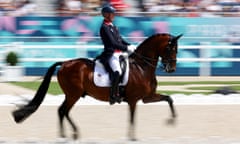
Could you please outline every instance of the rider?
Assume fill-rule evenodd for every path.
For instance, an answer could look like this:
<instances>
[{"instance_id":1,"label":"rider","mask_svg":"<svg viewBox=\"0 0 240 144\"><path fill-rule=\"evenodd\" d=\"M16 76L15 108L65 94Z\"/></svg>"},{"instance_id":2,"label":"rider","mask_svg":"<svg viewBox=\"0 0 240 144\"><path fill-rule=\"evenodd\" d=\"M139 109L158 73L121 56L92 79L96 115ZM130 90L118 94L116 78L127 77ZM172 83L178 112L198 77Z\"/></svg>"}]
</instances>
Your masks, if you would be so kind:
<instances>
[{"instance_id":1,"label":"rider","mask_svg":"<svg viewBox=\"0 0 240 144\"><path fill-rule=\"evenodd\" d=\"M108 5L102 8L101 12L104 19L100 29L100 36L102 40L104 46L104 50L101 55L100 60L103 64L105 68L109 73L110 75L111 84L110 95L110 104L114 104L117 101L119 104L121 101L121 97L119 96L118 89L119 79L122 72L119 61L119 53L128 51L132 53L135 49L135 47L127 42L121 37L119 32L116 26L112 23L114 19L115 14L115 10L112 6Z\"/></svg>"}]
</instances>

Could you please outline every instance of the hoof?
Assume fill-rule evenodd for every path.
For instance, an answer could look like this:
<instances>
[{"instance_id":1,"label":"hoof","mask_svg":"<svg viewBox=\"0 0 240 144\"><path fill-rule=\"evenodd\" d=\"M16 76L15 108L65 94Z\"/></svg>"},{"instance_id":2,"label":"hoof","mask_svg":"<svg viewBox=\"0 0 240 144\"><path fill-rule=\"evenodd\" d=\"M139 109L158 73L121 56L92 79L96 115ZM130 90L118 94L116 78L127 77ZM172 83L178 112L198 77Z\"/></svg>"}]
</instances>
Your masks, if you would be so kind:
<instances>
[{"instance_id":1,"label":"hoof","mask_svg":"<svg viewBox=\"0 0 240 144\"><path fill-rule=\"evenodd\" d=\"M176 119L174 118L170 118L166 120L166 124L169 125L175 125L176 123Z\"/></svg>"},{"instance_id":2,"label":"hoof","mask_svg":"<svg viewBox=\"0 0 240 144\"><path fill-rule=\"evenodd\" d=\"M79 136L78 133L73 133L73 139L76 140L80 137Z\"/></svg>"},{"instance_id":3,"label":"hoof","mask_svg":"<svg viewBox=\"0 0 240 144\"><path fill-rule=\"evenodd\" d=\"M60 134L60 138L66 138L65 134L61 133Z\"/></svg>"},{"instance_id":4,"label":"hoof","mask_svg":"<svg viewBox=\"0 0 240 144\"><path fill-rule=\"evenodd\" d=\"M133 141L137 141L137 139L135 138L131 138L128 140L135 142Z\"/></svg>"}]
</instances>

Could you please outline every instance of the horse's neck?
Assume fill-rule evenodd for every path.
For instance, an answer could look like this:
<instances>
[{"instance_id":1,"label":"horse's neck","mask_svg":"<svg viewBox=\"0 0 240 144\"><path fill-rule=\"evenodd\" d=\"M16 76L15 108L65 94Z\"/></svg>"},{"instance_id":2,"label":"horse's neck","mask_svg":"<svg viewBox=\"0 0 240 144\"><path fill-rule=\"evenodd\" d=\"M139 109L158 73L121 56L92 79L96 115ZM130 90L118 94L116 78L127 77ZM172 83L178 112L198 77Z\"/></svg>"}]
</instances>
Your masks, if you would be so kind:
<instances>
[{"instance_id":1,"label":"horse's neck","mask_svg":"<svg viewBox=\"0 0 240 144\"><path fill-rule=\"evenodd\" d=\"M158 60L158 55L157 55L155 51L154 53L154 49L149 47L149 48L142 46L140 46L136 51L136 55L135 59L138 61L140 62L138 63L143 63L143 65L147 65L144 67L155 68L156 68Z\"/></svg>"},{"instance_id":2,"label":"horse's neck","mask_svg":"<svg viewBox=\"0 0 240 144\"><path fill-rule=\"evenodd\" d=\"M156 57L155 59L150 55L147 54L147 52L140 53L136 51L135 55L132 57L132 61L134 61L134 64L137 65L138 70L144 75L146 76L151 75L155 75L155 73L157 65L158 60Z\"/></svg>"},{"instance_id":3,"label":"horse's neck","mask_svg":"<svg viewBox=\"0 0 240 144\"><path fill-rule=\"evenodd\" d=\"M137 59L134 59L130 58L131 72L132 70L135 74L131 76L137 77L139 77L135 79L141 78L139 79L144 79L145 81L149 81L151 84L153 80L154 82L156 78L155 77L155 72L156 70L152 67L147 66L146 63L143 62Z\"/></svg>"},{"instance_id":4,"label":"horse's neck","mask_svg":"<svg viewBox=\"0 0 240 144\"><path fill-rule=\"evenodd\" d=\"M141 43L136 50L134 55L133 58L136 62L143 70L147 72L151 75L155 75L155 72L157 67L159 55L158 54L156 47L157 46L159 45L159 41L156 36L159 36L157 35L153 36L152 36Z\"/></svg>"}]
</instances>

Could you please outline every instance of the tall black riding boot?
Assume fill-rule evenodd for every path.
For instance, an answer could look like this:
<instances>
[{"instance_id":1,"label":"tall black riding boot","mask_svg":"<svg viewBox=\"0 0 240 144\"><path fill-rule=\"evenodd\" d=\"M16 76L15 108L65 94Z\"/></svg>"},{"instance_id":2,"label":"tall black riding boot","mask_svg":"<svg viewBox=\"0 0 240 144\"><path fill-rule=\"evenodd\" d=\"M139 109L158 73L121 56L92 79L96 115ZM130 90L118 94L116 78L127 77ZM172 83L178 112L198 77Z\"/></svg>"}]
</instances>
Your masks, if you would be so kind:
<instances>
[{"instance_id":1,"label":"tall black riding boot","mask_svg":"<svg viewBox=\"0 0 240 144\"><path fill-rule=\"evenodd\" d=\"M119 96L118 89L120 87L118 87L120 76L119 71L118 73L117 71L113 73L111 81L110 96L110 103L111 105L115 103L116 102L120 103L121 101L121 97Z\"/></svg>"}]
</instances>

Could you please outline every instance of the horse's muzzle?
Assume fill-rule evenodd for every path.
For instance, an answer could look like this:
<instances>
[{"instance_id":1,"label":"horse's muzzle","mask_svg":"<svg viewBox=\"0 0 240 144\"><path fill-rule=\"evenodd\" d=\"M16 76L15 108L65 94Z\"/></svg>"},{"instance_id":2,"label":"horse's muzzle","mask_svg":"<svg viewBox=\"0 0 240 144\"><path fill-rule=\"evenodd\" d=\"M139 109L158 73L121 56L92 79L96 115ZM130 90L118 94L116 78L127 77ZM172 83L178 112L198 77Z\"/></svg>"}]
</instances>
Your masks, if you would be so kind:
<instances>
[{"instance_id":1,"label":"horse's muzzle","mask_svg":"<svg viewBox=\"0 0 240 144\"><path fill-rule=\"evenodd\" d=\"M176 68L175 67L171 67L171 65L169 63L163 66L165 66L164 70L165 68L165 72L170 73L177 71L176 70Z\"/></svg>"},{"instance_id":2,"label":"horse's muzzle","mask_svg":"<svg viewBox=\"0 0 240 144\"><path fill-rule=\"evenodd\" d=\"M177 70L173 68L171 69L166 69L167 74L168 73L172 73L176 71Z\"/></svg>"}]
</instances>

